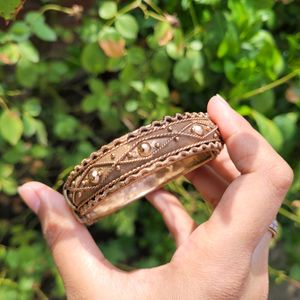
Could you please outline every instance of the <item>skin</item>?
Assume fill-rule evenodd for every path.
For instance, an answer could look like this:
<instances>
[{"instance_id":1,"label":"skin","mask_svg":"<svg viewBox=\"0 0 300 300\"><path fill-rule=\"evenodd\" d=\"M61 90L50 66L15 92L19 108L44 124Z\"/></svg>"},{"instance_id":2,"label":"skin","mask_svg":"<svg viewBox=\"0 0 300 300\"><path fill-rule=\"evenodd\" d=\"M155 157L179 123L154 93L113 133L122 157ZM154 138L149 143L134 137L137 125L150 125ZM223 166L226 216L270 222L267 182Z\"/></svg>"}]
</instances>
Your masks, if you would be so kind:
<instances>
[{"instance_id":1,"label":"skin","mask_svg":"<svg viewBox=\"0 0 300 300\"><path fill-rule=\"evenodd\" d=\"M38 216L41 222L44 235L49 245L56 264L63 279L68 299L219 299L267 299L268 291L268 256L271 233L266 229L275 217L293 179L293 173L290 167L273 149L259 133L253 129L249 123L229 106L218 94L210 99L207 110L211 118L218 126L226 146L216 159L192 172L187 176L205 200L212 204L214 210L209 220L201 225L196 224L175 196L162 189L149 194L147 198L162 216L176 243L177 249L169 263L157 267L126 272L118 269L105 259L86 227L78 223L61 195L42 183L34 182L27 183L19 188L19 193L27 204Z\"/></svg>"}]
</instances>

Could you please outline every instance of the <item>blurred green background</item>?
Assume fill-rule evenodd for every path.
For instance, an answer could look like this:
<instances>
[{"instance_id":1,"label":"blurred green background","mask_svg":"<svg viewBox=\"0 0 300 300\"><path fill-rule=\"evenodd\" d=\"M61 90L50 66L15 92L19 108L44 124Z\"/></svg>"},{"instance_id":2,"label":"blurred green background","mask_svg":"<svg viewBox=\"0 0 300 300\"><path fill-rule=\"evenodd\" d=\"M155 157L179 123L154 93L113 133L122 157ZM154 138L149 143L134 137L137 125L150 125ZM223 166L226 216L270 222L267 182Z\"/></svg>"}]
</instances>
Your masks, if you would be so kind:
<instances>
[{"instance_id":1,"label":"blurred green background","mask_svg":"<svg viewBox=\"0 0 300 300\"><path fill-rule=\"evenodd\" d=\"M169 114L186 111L205 111L208 98L217 93L222 94L236 110L249 119L295 170L295 181L281 208L278 219L281 224L279 238L273 244L270 263L271 283L271 299L293 299L299 296L300 278L300 144L299 140L300 94L300 6L297 0L245 0L237 1L205 0L157 1L52 1L42 0L26 1L20 8L21 0L7 0L0 3L0 137L0 299L61 299L65 298L63 286L41 234L37 219L25 206L17 195L16 186L30 180L39 180L59 190L66 175L72 167L93 151L121 134ZM148 267L169 261L175 248L159 214L146 201L141 200L89 228L106 256L121 268ZM209 210L188 182L180 178L166 187L178 195L188 210L199 223L209 218Z\"/></svg>"}]
</instances>

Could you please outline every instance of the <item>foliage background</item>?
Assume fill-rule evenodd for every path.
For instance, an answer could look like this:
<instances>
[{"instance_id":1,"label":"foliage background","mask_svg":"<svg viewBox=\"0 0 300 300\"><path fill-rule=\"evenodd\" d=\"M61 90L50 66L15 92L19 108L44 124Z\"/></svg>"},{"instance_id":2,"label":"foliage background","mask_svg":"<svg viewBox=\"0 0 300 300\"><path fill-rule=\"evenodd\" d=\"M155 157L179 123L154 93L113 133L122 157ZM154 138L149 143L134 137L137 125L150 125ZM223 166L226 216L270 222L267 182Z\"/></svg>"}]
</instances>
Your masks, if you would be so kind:
<instances>
[{"instance_id":1,"label":"foliage background","mask_svg":"<svg viewBox=\"0 0 300 300\"><path fill-rule=\"evenodd\" d=\"M41 0L27 1L15 19L13 11L23 1L11 0L0 4L0 14L4 17L0 24L0 240L0 299L64 299L63 287L41 235L37 220L23 204L17 194L16 187L29 180L39 180L58 189L72 166L101 145L126 132L165 115L183 111L204 111L209 98L216 93L222 94L237 110L251 121L295 170L295 180L280 212L281 233L271 254L272 285L288 282L290 293L284 297L292 297L300 283L300 198L299 127L300 105L300 40L299 23L300 7L296 1L220 0L142 1L53 1ZM174 245L159 215L146 201L139 201L91 227L92 233L107 257L122 268L154 266L169 260L174 250ZM186 180L180 179L167 186L182 199L187 209L199 223L204 221L210 212Z\"/></svg>"}]
</instances>

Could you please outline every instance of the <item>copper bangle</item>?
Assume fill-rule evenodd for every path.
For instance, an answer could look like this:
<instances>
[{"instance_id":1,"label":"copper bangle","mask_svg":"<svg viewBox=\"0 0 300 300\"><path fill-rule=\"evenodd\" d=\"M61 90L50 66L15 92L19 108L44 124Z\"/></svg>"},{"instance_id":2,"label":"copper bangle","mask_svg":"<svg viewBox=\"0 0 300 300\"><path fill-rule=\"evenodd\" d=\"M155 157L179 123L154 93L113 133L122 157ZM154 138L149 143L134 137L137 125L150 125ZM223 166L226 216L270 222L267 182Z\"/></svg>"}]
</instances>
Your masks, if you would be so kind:
<instances>
[{"instance_id":1,"label":"copper bangle","mask_svg":"<svg viewBox=\"0 0 300 300\"><path fill-rule=\"evenodd\" d=\"M223 144L217 127L209 118L207 113L191 113L177 114L173 117L167 116L161 121L155 121L121 137L102 147L76 166L67 179L63 188L65 198L80 222L90 225L99 219L114 212L133 201L141 197L181 175L185 174L212 159L221 151Z\"/></svg>"}]
</instances>

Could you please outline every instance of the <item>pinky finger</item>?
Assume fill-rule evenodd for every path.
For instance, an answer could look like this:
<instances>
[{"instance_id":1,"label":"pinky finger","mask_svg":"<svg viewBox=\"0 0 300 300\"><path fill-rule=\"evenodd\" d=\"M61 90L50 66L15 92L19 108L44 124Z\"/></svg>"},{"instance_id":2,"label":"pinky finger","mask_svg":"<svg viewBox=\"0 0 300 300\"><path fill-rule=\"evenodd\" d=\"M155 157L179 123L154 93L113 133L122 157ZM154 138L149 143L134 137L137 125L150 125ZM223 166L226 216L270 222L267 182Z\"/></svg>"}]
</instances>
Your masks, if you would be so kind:
<instances>
[{"instance_id":1,"label":"pinky finger","mask_svg":"<svg viewBox=\"0 0 300 300\"><path fill-rule=\"evenodd\" d=\"M189 236L197 226L195 222L187 212L177 197L165 190L160 189L151 193L146 196L147 200L160 212L167 227L174 238L177 247L179 247Z\"/></svg>"}]
</instances>

